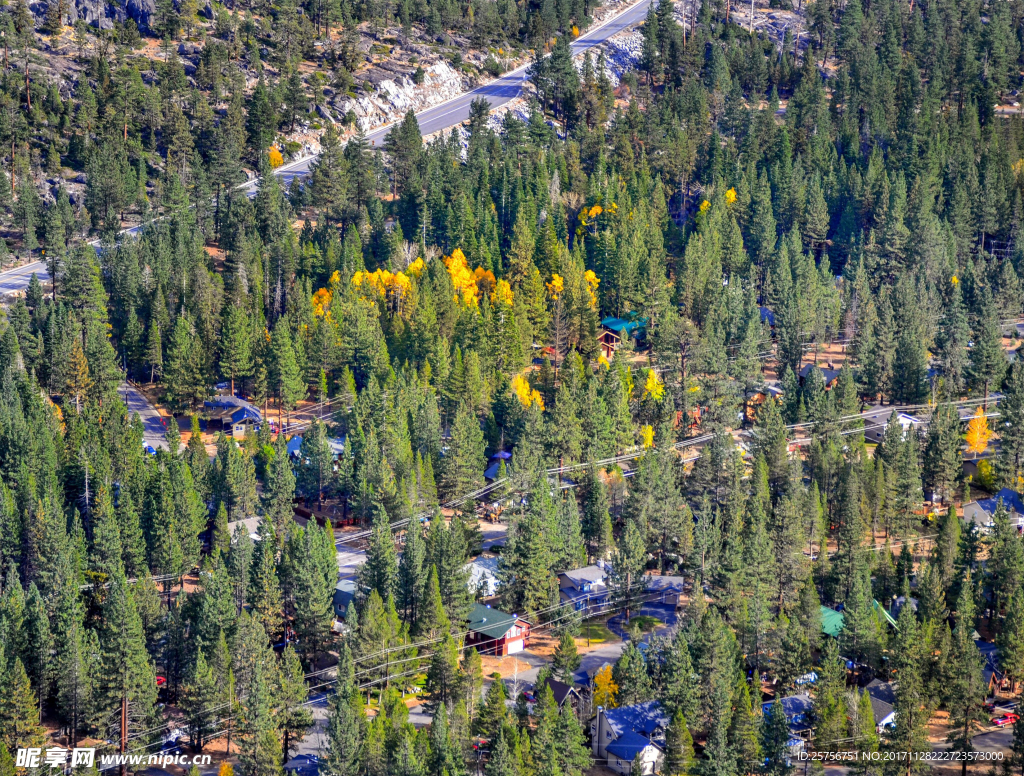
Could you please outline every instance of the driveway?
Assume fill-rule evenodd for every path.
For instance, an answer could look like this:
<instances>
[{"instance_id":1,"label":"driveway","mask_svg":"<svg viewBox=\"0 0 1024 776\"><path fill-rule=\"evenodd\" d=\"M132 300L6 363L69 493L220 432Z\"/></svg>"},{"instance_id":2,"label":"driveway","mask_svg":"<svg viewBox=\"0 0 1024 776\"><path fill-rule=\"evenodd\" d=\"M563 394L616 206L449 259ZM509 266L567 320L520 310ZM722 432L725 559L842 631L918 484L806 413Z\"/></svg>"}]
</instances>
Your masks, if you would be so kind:
<instances>
[{"instance_id":1,"label":"driveway","mask_svg":"<svg viewBox=\"0 0 1024 776\"><path fill-rule=\"evenodd\" d=\"M144 444L151 447L164 449L168 448L165 436L166 429L165 420L157 409L150 404L144 395L129 383L123 382L119 388L119 392L126 404L130 414L136 414L140 416L144 427Z\"/></svg>"},{"instance_id":2,"label":"driveway","mask_svg":"<svg viewBox=\"0 0 1024 776\"><path fill-rule=\"evenodd\" d=\"M654 602L643 604L638 612L633 612L631 616L648 616L653 617L663 622L665 626L660 626L655 629L654 634L675 626L678 622L678 615L673 605ZM612 616L606 623L607 627L616 635L624 641L627 637L627 628L625 620L625 613L621 612ZM641 643L647 642L651 634L645 634L641 639Z\"/></svg>"}]
</instances>

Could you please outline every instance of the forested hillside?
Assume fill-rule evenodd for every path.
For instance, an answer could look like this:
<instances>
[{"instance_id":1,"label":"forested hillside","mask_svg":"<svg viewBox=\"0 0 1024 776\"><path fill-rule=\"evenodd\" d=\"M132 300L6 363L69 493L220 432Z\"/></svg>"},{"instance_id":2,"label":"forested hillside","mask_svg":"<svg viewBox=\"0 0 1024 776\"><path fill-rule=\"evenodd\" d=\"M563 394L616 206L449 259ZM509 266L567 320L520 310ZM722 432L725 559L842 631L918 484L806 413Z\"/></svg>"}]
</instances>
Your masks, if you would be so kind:
<instances>
[{"instance_id":1,"label":"forested hillside","mask_svg":"<svg viewBox=\"0 0 1024 776\"><path fill-rule=\"evenodd\" d=\"M797 765L781 699L815 669L807 749L893 754L856 763L857 773L920 773L940 727L951 751L968 756L986 719L982 647L994 641L1011 693L1024 678L1024 547L1004 504L987 526L961 517L965 501L1024 486L1024 368L1015 362L1024 295L1024 126L1020 111L1022 2L818 0L799 9L812 45L755 36L731 21L726 2L658 2L646 17L640 66L615 84L601 56L573 59L568 42L592 21L586 2L263 3L199 8L189 0L96 30L55 0L40 19L20 0L0 10L4 55L0 92L2 255L45 260L53 285L34 280L7 306L0 345L0 776L12 776L19 748L91 741L101 749L156 752L173 729L185 729L193 751L228 749L241 776L277 776L314 721L308 695L328 691L322 774L573 776L606 763L588 749L589 721L559 707L538 680L536 705L486 677L477 649L463 647L473 594L464 565L483 548L475 500L491 455L504 451L485 501L504 505L497 605L559 639L551 671L572 683L582 618L559 603L558 573L601 561L610 563L610 613L640 612L653 576L682 578L679 624L643 639L635 622L613 667L585 689L589 710L658 701L669 719L659 771L674 776L786 773ZM465 128L425 140L411 111L377 150L353 124L320 117L326 96L360 92L357 37L461 35L480 51L533 50L529 121L476 102ZM294 499L356 519L366 552L343 618L331 608L339 568L332 528L294 522ZM130 417L117 390L127 375L189 427L168 422L168 449L146 454L142 420ZM218 382L263 413L243 440L202 432ZM296 147L296 126L316 131L321 150L308 177L284 189L273 172ZM893 681L896 721L879 733L861 678ZM403 693L416 680L431 724L411 724ZM1024 767L1024 722L1016 721L1002 767ZM841 630L823 634L823 606L843 612ZM253 199L238 187L249 170L260 174ZM884 428L866 439L864 409Z\"/></svg>"}]
</instances>

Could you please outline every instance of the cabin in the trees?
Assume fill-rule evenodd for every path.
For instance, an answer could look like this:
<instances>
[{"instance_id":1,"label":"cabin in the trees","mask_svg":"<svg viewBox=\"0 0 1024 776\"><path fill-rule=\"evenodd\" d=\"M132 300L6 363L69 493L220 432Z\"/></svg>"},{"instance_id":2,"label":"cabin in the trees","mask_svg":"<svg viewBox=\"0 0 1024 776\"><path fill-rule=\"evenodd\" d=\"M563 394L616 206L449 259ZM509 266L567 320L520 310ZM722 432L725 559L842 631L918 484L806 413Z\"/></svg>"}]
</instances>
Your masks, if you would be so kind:
<instances>
[{"instance_id":1,"label":"cabin in the trees","mask_svg":"<svg viewBox=\"0 0 1024 776\"><path fill-rule=\"evenodd\" d=\"M259 426L262 420L260 410L249 402L234 396L221 396L212 401L204 402L204 412L208 419L208 428L214 428L218 426L226 432L230 431L231 436L237 439L244 438L248 429Z\"/></svg>"},{"instance_id":2,"label":"cabin in the trees","mask_svg":"<svg viewBox=\"0 0 1024 776\"><path fill-rule=\"evenodd\" d=\"M337 582L332 601L333 610L336 618L341 620L345 619L349 604L354 600L356 589L354 580L350 579L342 579Z\"/></svg>"},{"instance_id":3,"label":"cabin in the trees","mask_svg":"<svg viewBox=\"0 0 1024 776\"><path fill-rule=\"evenodd\" d=\"M826 366L818 366L814 364L807 364L800 369L798 374L800 386L804 385L813 370L816 369L821 372L826 390L830 390L837 384L840 373L840 369L835 369L831 363Z\"/></svg>"},{"instance_id":4,"label":"cabin in the trees","mask_svg":"<svg viewBox=\"0 0 1024 776\"><path fill-rule=\"evenodd\" d=\"M784 391L780 385L767 385L762 388L754 390L748 393L745 400L745 417L747 421L753 423L756 419L757 413L766 400L770 398L781 401L784 396Z\"/></svg>"},{"instance_id":5,"label":"cabin in the trees","mask_svg":"<svg viewBox=\"0 0 1024 776\"><path fill-rule=\"evenodd\" d=\"M512 454L503 450L495 453L491 456L484 474L486 482L492 482L498 479L502 462L505 464L506 475L511 473L511 462Z\"/></svg>"},{"instance_id":6,"label":"cabin in the trees","mask_svg":"<svg viewBox=\"0 0 1024 776\"><path fill-rule=\"evenodd\" d=\"M884 418L881 411L865 417L865 423L864 438L869 443L879 444L884 440L885 431L893 413L885 414ZM904 439L911 429L921 427L923 420L907 413L896 413L896 420L902 426Z\"/></svg>"},{"instance_id":7,"label":"cabin in the trees","mask_svg":"<svg viewBox=\"0 0 1024 776\"><path fill-rule=\"evenodd\" d=\"M1020 494L1008 488L1004 488L991 498L970 502L964 506L963 511L964 520L976 524L981 531L988 532L994 528L994 515L1000 502L1008 514L1011 524L1020 531L1024 525L1024 503Z\"/></svg>"},{"instance_id":8,"label":"cabin in the trees","mask_svg":"<svg viewBox=\"0 0 1024 776\"><path fill-rule=\"evenodd\" d=\"M811 712L813 705L812 699L808 693L801 693L779 699L791 733L796 734L807 732L811 728L812 718ZM769 714L774 701L762 703L762 710L765 717Z\"/></svg>"},{"instance_id":9,"label":"cabin in the trees","mask_svg":"<svg viewBox=\"0 0 1024 776\"><path fill-rule=\"evenodd\" d=\"M475 647L480 653L502 656L514 654L524 650L528 642L530 624L515 614L508 614L482 604L476 604L469 615L468 632L465 645Z\"/></svg>"},{"instance_id":10,"label":"cabin in the trees","mask_svg":"<svg viewBox=\"0 0 1024 776\"><path fill-rule=\"evenodd\" d=\"M591 725L592 752L596 759L604 759L611 770L620 774L630 774L633 761L639 755L642 763L641 774L657 774L664 757L665 732L671 720L658 701L649 701L641 704L610 709L599 706Z\"/></svg>"},{"instance_id":11,"label":"cabin in the trees","mask_svg":"<svg viewBox=\"0 0 1024 776\"><path fill-rule=\"evenodd\" d=\"M572 685L561 682L549 677L546 681L547 686L551 688L554 699L560 711L567 703L578 718L581 712L582 706L581 697L578 691Z\"/></svg>"},{"instance_id":12,"label":"cabin in the trees","mask_svg":"<svg viewBox=\"0 0 1024 776\"><path fill-rule=\"evenodd\" d=\"M301 454L301 446L303 441L303 437L297 435L290 438L287 443L287 451L289 456L294 459L298 459ZM344 453L346 439L343 437L338 438L328 438L327 443L331 450L332 456L336 459Z\"/></svg>"},{"instance_id":13,"label":"cabin in the trees","mask_svg":"<svg viewBox=\"0 0 1024 776\"><path fill-rule=\"evenodd\" d=\"M880 734L886 733L888 728L895 723L895 691L892 683L882 681L878 679L874 679L864 687L870 698L876 731Z\"/></svg>"},{"instance_id":14,"label":"cabin in the trees","mask_svg":"<svg viewBox=\"0 0 1024 776\"><path fill-rule=\"evenodd\" d=\"M607 317L601 321L602 330L598 333L598 342L601 348L601 353L606 359L610 360L624 339L631 338L635 340L637 344L646 336L647 319L642 319Z\"/></svg>"},{"instance_id":15,"label":"cabin in the trees","mask_svg":"<svg viewBox=\"0 0 1024 776\"><path fill-rule=\"evenodd\" d=\"M499 583L498 572L498 558L481 556L463 566L463 571L469 573L468 586L476 598L488 598L496 595Z\"/></svg>"},{"instance_id":16,"label":"cabin in the trees","mask_svg":"<svg viewBox=\"0 0 1024 776\"><path fill-rule=\"evenodd\" d=\"M558 578L560 599L563 604L573 602L576 611L591 611L603 608L607 603L610 591L607 582L607 573L604 568L596 565L591 565L578 569L560 572Z\"/></svg>"},{"instance_id":17,"label":"cabin in the trees","mask_svg":"<svg viewBox=\"0 0 1024 776\"><path fill-rule=\"evenodd\" d=\"M822 633L830 637L838 639L846 621L844 613L825 606L820 606L822 627ZM895 628L897 623L894 617L879 604L877 600L872 600L872 606L875 616L879 623Z\"/></svg>"}]
</instances>

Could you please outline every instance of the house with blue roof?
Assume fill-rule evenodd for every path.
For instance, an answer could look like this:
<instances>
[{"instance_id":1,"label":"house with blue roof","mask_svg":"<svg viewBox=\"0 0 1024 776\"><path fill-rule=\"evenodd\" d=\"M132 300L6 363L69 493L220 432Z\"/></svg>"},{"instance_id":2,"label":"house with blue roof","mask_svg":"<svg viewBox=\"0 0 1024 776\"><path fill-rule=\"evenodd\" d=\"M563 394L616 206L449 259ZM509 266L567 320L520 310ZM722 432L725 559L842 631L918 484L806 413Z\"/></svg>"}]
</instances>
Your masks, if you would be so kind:
<instances>
[{"instance_id":1,"label":"house with blue roof","mask_svg":"<svg viewBox=\"0 0 1024 776\"><path fill-rule=\"evenodd\" d=\"M299 458L303 439L302 435L294 435L288 441L286 447L288 455L292 458ZM328 438L327 442L333 455L336 459L344 453L346 439L344 436L339 438Z\"/></svg>"},{"instance_id":2,"label":"house with blue roof","mask_svg":"<svg viewBox=\"0 0 1024 776\"><path fill-rule=\"evenodd\" d=\"M576 611L599 609L607 604L610 593L606 570L600 566L592 565L578 569L563 571L558 574L558 580L560 601L564 604L572 602Z\"/></svg>"},{"instance_id":3,"label":"house with blue roof","mask_svg":"<svg viewBox=\"0 0 1024 776\"><path fill-rule=\"evenodd\" d=\"M1008 514L1011 522L1019 531L1024 527L1024 502L1020 494L1008 488L1004 488L990 498L971 502L963 506L963 520L975 523L983 531L991 531L994 527L994 515L1000 502L1002 503Z\"/></svg>"},{"instance_id":4,"label":"house with blue roof","mask_svg":"<svg viewBox=\"0 0 1024 776\"><path fill-rule=\"evenodd\" d=\"M512 453L505 451L498 451L491 456L484 474L486 482L492 482L497 479L502 462L505 462L506 473L511 473L511 463Z\"/></svg>"},{"instance_id":5,"label":"house with blue roof","mask_svg":"<svg viewBox=\"0 0 1024 776\"><path fill-rule=\"evenodd\" d=\"M356 591L356 582L352 579L339 579L336 586L332 599L332 607L336 619L345 619L349 604L354 600Z\"/></svg>"},{"instance_id":6,"label":"house with blue roof","mask_svg":"<svg viewBox=\"0 0 1024 776\"><path fill-rule=\"evenodd\" d=\"M221 396L212 401L204 402L204 413L209 421L208 426L219 423L221 428L226 431L230 429L233 438L243 438L249 428L258 426L262 420L260 410L248 402L236 396Z\"/></svg>"},{"instance_id":7,"label":"house with blue roof","mask_svg":"<svg viewBox=\"0 0 1024 776\"><path fill-rule=\"evenodd\" d=\"M779 700L792 733L798 733L805 732L811 728L811 713L813 704L810 695L806 693L799 693ZM767 715L770 711L774 701L762 703L762 714Z\"/></svg>"},{"instance_id":8,"label":"house with blue roof","mask_svg":"<svg viewBox=\"0 0 1024 776\"><path fill-rule=\"evenodd\" d=\"M605 760L608 768L619 774L630 774L633 761L640 755L643 774L655 774L659 769L664 757L665 732L670 722L668 715L657 700L613 709L598 707L596 716L591 722L592 753L597 760Z\"/></svg>"}]
</instances>

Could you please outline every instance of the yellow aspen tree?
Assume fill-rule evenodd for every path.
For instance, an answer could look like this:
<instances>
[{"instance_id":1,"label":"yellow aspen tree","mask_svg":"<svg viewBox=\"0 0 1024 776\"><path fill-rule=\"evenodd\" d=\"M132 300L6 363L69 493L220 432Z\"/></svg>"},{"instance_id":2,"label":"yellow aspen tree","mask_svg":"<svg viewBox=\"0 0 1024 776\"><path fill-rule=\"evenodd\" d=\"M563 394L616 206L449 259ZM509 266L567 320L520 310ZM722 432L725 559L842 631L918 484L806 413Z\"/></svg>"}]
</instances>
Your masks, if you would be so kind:
<instances>
[{"instance_id":1,"label":"yellow aspen tree","mask_svg":"<svg viewBox=\"0 0 1024 776\"><path fill-rule=\"evenodd\" d=\"M984 453L988 446L989 441L993 434L989 427L982 407L978 407L971 419L968 425L966 436L967 450L975 455L975 457L979 454Z\"/></svg>"}]
</instances>

